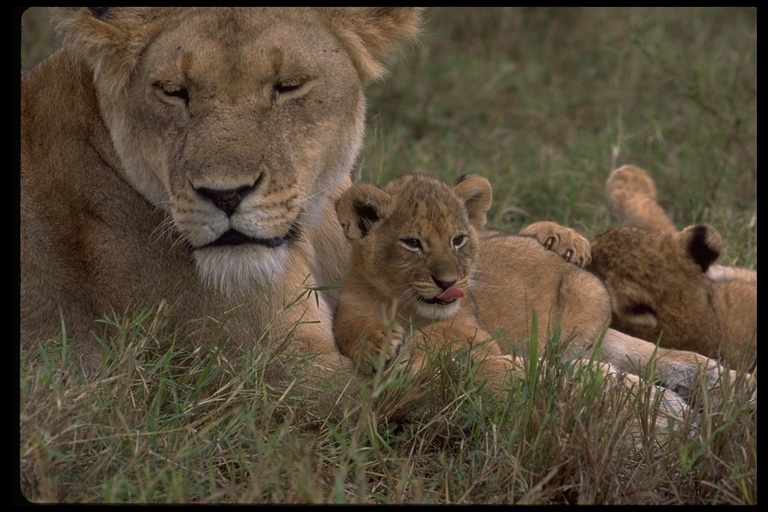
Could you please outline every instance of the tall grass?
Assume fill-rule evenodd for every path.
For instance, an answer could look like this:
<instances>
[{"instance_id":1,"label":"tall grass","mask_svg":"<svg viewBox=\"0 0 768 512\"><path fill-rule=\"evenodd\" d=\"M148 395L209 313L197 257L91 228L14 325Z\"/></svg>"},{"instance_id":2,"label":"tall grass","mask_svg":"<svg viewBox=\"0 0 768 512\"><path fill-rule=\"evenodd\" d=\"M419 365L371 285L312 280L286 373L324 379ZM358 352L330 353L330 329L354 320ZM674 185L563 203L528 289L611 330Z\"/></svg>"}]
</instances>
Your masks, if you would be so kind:
<instances>
[{"instance_id":1,"label":"tall grass","mask_svg":"<svg viewBox=\"0 0 768 512\"><path fill-rule=\"evenodd\" d=\"M757 504L757 410L741 379L697 400L697 414L680 420L665 437L652 430L649 386L630 392L591 367L568 361L554 335L544 361L528 356L523 379L511 381L509 394L494 397L472 378L477 367L461 358L439 358L436 370L415 384L394 373L380 374L344 418L320 421L303 412L304 395L275 392L263 375L278 355L254 351L238 362L226 360L217 352L193 351L165 333L166 311L161 305L136 316L104 318L120 327L115 338L104 340L105 362L101 374L87 380L64 363L70 342L63 334L20 358L20 491L35 502L250 503L302 503ZM603 183L610 169L628 162L647 169L658 184L660 201L679 226L707 221L720 230L727 244L721 262L756 268L756 9L744 8L429 8L424 37L393 60L388 79L370 88L367 142L356 172L363 181L382 182L405 172L428 171L450 180L469 171L487 176L495 188L490 223L513 231L535 220L556 220L591 236L614 224L604 197ZM44 10L30 9L22 20L22 67L30 67L56 47ZM424 399L408 416L394 419L386 413L406 394Z\"/></svg>"}]
</instances>

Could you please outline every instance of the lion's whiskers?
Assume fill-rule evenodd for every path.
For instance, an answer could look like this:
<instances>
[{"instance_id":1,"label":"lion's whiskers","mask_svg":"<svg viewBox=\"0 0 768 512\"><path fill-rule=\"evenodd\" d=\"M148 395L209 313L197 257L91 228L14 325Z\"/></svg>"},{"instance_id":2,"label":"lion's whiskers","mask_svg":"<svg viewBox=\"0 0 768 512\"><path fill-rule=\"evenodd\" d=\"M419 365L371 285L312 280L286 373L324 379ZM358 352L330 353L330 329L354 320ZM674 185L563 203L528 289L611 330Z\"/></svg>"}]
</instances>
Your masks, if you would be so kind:
<instances>
[{"instance_id":1,"label":"lion's whiskers","mask_svg":"<svg viewBox=\"0 0 768 512\"><path fill-rule=\"evenodd\" d=\"M187 243L186 237L178 231L171 215L166 215L160 223L156 226L151 235L152 241L157 243L170 240L171 244L171 249L175 249L179 246Z\"/></svg>"}]
</instances>

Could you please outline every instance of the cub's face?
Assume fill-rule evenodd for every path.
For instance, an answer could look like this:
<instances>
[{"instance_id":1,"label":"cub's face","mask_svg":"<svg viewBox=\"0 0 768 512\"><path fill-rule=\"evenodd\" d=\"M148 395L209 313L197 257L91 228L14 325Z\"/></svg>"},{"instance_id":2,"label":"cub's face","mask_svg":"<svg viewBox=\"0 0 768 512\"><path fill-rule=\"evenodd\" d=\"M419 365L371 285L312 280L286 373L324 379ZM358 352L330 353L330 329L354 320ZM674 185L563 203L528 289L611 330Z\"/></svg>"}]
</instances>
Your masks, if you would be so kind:
<instances>
[{"instance_id":1,"label":"cub's face","mask_svg":"<svg viewBox=\"0 0 768 512\"><path fill-rule=\"evenodd\" d=\"M417 315L427 319L441 319L455 315L469 288L474 264L479 250L477 230L484 226L492 192L486 179L478 176L468 176L452 187L434 178L423 175L408 175L392 181L382 189L367 185L355 185L343 195L337 207L340 222L353 246L352 272L357 279L362 279L384 297L397 302L400 314Z\"/></svg>"},{"instance_id":2,"label":"cub's face","mask_svg":"<svg viewBox=\"0 0 768 512\"><path fill-rule=\"evenodd\" d=\"M73 49L91 66L103 116L123 165L124 177L150 202L169 213L170 225L164 229L177 235L190 246L202 278L223 290L247 287L254 281L268 282L281 275L292 245L301 237L302 230L318 223L332 190L347 176L361 147L364 123L364 85L382 71L378 62L400 36L413 34L415 13L395 9L237 8L96 8L62 10L58 24Z\"/></svg>"}]
</instances>

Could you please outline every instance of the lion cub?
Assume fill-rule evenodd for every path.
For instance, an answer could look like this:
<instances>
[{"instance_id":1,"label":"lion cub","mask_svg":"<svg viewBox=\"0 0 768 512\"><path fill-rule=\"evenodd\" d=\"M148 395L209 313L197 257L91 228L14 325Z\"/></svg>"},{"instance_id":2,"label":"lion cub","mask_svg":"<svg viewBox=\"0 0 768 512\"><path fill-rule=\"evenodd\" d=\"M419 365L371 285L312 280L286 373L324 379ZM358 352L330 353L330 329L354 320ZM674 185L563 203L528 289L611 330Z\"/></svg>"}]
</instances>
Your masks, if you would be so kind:
<instances>
[{"instance_id":1,"label":"lion cub","mask_svg":"<svg viewBox=\"0 0 768 512\"><path fill-rule=\"evenodd\" d=\"M528 331L527 307L538 307L538 311L556 313L583 343L590 341L589 330L582 325L596 311L607 317L610 310L605 290L594 276L563 260L587 263L589 254L583 254L578 243L572 249L554 248L547 240L552 233L553 223L538 223L538 228L526 230L529 236L517 236L483 230L492 196L490 182L477 175L465 175L452 186L432 177L416 173L398 178L381 188L361 183L345 191L336 205L337 216L351 247L351 262L343 282L333 330L339 350L354 361L361 373L370 374L393 359L406 346L412 371L420 369L435 349L449 348L451 352L467 347L474 358L484 360L477 376L497 392L506 389L513 374L523 375L523 358L503 353L502 346L490 335L486 325L512 335ZM655 387L666 399L660 409L678 418L687 407L673 392ZM500 294L488 294L501 285L505 295L531 301L527 305L491 300ZM638 376L628 375L619 379L632 389L638 382ZM610 364L600 366L605 377L616 372ZM569 238L572 231L561 227L558 234ZM595 291L601 291L607 299L603 305ZM554 308L565 300L572 305ZM480 242L484 244L481 262Z\"/></svg>"},{"instance_id":2,"label":"lion cub","mask_svg":"<svg viewBox=\"0 0 768 512\"><path fill-rule=\"evenodd\" d=\"M755 270L717 265L723 246L722 238L715 228L706 224L691 225L679 231L657 201L655 183L643 169L628 164L612 171L605 185L612 210L626 225L609 229L592 241L592 260L589 267L605 284L611 296L613 327L628 334L669 348L692 351L733 364L742 362L752 368L756 360L757 326L757 275Z\"/></svg>"},{"instance_id":3,"label":"lion cub","mask_svg":"<svg viewBox=\"0 0 768 512\"><path fill-rule=\"evenodd\" d=\"M377 361L389 362L407 342L413 350L411 361L415 370L423 364L425 354L419 346L434 349L450 345L452 351L469 346L474 356L486 359L484 379L500 385L506 381L507 371L514 369L514 359L501 354L500 348L475 315L470 285L479 247L478 231L484 227L492 196L490 182L478 175L463 176L452 186L428 175L414 174L395 179L382 188L367 184L358 184L347 190L338 201L336 209L339 221L351 245L351 263L344 280L334 324L335 339L341 352L354 360L361 372L369 374L375 370Z\"/></svg>"}]
</instances>

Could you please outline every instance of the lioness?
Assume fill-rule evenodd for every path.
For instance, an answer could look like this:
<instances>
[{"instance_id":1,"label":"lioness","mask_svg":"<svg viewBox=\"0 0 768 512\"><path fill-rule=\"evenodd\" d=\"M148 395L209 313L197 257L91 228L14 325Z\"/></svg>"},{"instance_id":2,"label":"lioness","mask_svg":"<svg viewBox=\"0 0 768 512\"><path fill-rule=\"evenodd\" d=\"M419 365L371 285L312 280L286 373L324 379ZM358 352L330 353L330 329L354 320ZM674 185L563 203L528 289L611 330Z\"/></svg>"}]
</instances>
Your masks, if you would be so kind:
<instances>
[{"instance_id":1,"label":"lioness","mask_svg":"<svg viewBox=\"0 0 768 512\"><path fill-rule=\"evenodd\" d=\"M308 298L306 288L338 278L346 263L346 242L334 214L333 202L350 184L350 174L363 140L366 85L384 75L383 63L401 42L416 35L420 23L418 8L56 8L53 19L64 42L63 48L23 75L21 87L21 345L26 350L59 332L63 320L81 365L90 372L99 367L100 352L94 337L110 334L98 320L111 311L130 314L161 298L173 299L176 324L192 345L229 343L224 353L230 357L255 344L287 343L286 352L316 355L305 371L314 384L325 384L342 369L338 390L344 386L352 362L339 355L332 336L330 296ZM327 393L329 405L339 394Z\"/></svg>"},{"instance_id":2,"label":"lioness","mask_svg":"<svg viewBox=\"0 0 768 512\"><path fill-rule=\"evenodd\" d=\"M610 229L593 239L591 268L606 284L612 300L612 326L619 330L665 347L692 351L731 362L746 362L748 367L755 363L757 318L757 276L754 270L714 265L722 250L722 237L713 227L705 224L690 225L679 232L657 202L655 184L645 171L635 166L627 165L612 171L606 183L609 200L614 213L628 225Z\"/></svg>"}]
</instances>

